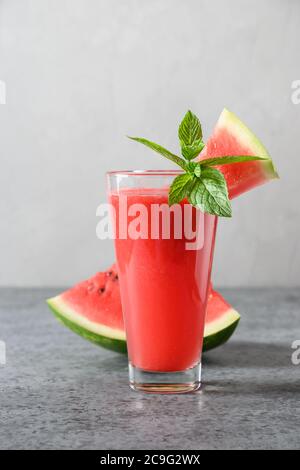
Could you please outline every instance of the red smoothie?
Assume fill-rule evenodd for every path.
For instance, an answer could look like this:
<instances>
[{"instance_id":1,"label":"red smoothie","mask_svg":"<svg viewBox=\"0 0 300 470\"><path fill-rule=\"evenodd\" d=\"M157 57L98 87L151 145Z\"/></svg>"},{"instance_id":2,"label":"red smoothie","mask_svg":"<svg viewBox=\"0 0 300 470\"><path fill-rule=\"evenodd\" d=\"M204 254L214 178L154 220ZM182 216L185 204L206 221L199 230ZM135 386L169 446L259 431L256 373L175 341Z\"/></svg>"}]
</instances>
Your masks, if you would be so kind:
<instances>
[{"instance_id":1,"label":"red smoothie","mask_svg":"<svg viewBox=\"0 0 300 470\"><path fill-rule=\"evenodd\" d=\"M112 192L109 197L116 213L116 234L115 247L119 273L121 295L130 364L147 371L166 372L181 371L194 366L200 362L202 349L205 315L212 262L217 218L208 214L201 214L198 230L203 230L201 246L196 249L187 249L187 244L191 241L185 236L183 224L191 224L196 228L196 209L189 206L191 217L181 219L183 236L179 239L174 234L174 216L170 215L170 239L163 239L161 223L155 239L151 238L154 226L151 208L153 204L168 204L168 189L138 189L123 189L116 193ZM142 204L147 211L147 237L134 239L129 237L123 238L130 224L137 216L127 215L120 223L121 199L126 196L128 212L133 204ZM188 202L184 201L180 205L183 213Z\"/></svg>"}]
</instances>

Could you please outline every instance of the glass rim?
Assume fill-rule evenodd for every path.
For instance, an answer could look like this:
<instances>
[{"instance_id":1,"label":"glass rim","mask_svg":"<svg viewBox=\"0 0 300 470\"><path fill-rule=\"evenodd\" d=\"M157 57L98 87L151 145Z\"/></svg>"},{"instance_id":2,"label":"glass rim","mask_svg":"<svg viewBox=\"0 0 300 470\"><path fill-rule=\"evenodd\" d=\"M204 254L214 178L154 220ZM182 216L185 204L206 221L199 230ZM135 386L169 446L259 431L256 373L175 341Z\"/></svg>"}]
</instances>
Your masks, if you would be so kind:
<instances>
[{"instance_id":1,"label":"glass rim","mask_svg":"<svg viewBox=\"0 0 300 470\"><path fill-rule=\"evenodd\" d=\"M108 176L118 176L116 175L125 176L175 176L184 173L184 171L180 169L178 169L173 170L115 170L107 171L106 174Z\"/></svg>"}]
</instances>

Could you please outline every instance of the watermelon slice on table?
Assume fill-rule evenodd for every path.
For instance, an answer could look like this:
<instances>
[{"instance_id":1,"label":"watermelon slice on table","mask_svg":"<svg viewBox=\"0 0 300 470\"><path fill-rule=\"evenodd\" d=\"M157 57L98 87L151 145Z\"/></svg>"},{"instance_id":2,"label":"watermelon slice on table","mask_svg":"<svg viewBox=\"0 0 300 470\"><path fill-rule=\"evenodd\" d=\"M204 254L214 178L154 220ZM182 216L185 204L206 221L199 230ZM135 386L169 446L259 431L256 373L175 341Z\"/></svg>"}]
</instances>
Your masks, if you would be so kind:
<instances>
[{"instance_id":1,"label":"watermelon slice on table","mask_svg":"<svg viewBox=\"0 0 300 470\"><path fill-rule=\"evenodd\" d=\"M57 296L47 300L49 306L60 321L72 330L90 341L106 348L126 353L126 342L120 296L118 276L114 264L109 270L99 273ZM205 326L203 351L205 351L216 347L227 341L235 330L240 318L239 313L230 306L219 293L211 289L209 296Z\"/></svg>"},{"instance_id":2,"label":"watermelon slice on table","mask_svg":"<svg viewBox=\"0 0 300 470\"><path fill-rule=\"evenodd\" d=\"M260 141L244 123L233 113L224 108L221 114L214 129L213 133L208 140L205 147L199 156L200 160L210 157L219 157L229 155L249 155L267 157L266 161L254 161L224 165L216 167L224 174L228 187L229 197L233 198L255 187L263 184L273 179L279 178L274 166L267 150Z\"/></svg>"}]
</instances>

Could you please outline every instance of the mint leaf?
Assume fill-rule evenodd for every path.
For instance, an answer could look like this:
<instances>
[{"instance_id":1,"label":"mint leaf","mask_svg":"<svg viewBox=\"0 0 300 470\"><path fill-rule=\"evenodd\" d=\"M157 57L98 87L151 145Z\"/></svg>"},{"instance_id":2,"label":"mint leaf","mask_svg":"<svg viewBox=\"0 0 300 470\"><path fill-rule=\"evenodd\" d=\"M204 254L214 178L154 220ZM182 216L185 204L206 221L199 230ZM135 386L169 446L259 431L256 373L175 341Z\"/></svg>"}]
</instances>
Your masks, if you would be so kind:
<instances>
[{"instance_id":1,"label":"mint leaf","mask_svg":"<svg viewBox=\"0 0 300 470\"><path fill-rule=\"evenodd\" d=\"M202 131L200 122L198 118L189 110L184 117L179 127L178 134L181 145L191 146L197 141L202 141Z\"/></svg>"},{"instance_id":2,"label":"mint leaf","mask_svg":"<svg viewBox=\"0 0 300 470\"><path fill-rule=\"evenodd\" d=\"M185 170L186 168L186 164L184 160L178 156L172 153L160 145L143 138L127 136L130 139L138 142L143 144L153 150L160 154L166 158L172 161L178 165Z\"/></svg>"},{"instance_id":3,"label":"mint leaf","mask_svg":"<svg viewBox=\"0 0 300 470\"><path fill-rule=\"evenodd\" d=\"M223 217L231 217L232 213L231 206L228 196L228 192L225 179L222 173L216 169L203 166L200 178L195 177L188 198L190 203L204 212Z\"/></svg>"},{"instance_id":4,"label":"mint leaf","mask_svg":"<svg viewBox=\"0 0 300 470\"><path fill-rule=\"evenodd\" d=\"M169 193L169 201L168 199L169 205L170 205L181 202L188 194L188 191L193 177L192 175L188 173L184 173L184 174L177 176L173 181L170 188Z\"/></svg>"},{"instance_id":5,"label":"mint leaf","mask_svg":"<svg viewBox=\"0 0 300 470\"><path fill-rule=\"evenodd\" d=\"M190 160L191 160L198 156L200 152L201 152L205 145L202 140L198 139L193 144L189 145L185 144L186 143L181 144L181 152L185 159Z\"/></svg>"},{"instance_id":6,"label":"mint leaf","mask_svg":"<svg viewBox=\"0 0 300 470\"><path fill-rule=\"evenodd\" d=\"M241 156L227 156L215 157L201 160L200 163L203 165L214 166L228 164L244 162L250 161L261 160L265 160L269 159L265 157L253 156L243 156L239 155Z\"/></svg>"},{"instance_id":7,"label":"mint leaf","mask_svg":"<svg viewBox=\"0 0 300 470\"><path fill-rule=\"evenodd\" d=\"M186 171L192 174L194 173L194 170L198 164L199 163L197 163L190 161L186 163Z\"/></svg>"},{"instance_id":8,"label":"mint leaf","mask_svg":"<svg viewBox=\"0 0 300 470\"><path fill-rule=\"evenodd\" d=\"M194 171L194 175L198 177L200 177L202 169L201 170L201 166L199 163L195 166Z\"/></svg>"}]
</instances>

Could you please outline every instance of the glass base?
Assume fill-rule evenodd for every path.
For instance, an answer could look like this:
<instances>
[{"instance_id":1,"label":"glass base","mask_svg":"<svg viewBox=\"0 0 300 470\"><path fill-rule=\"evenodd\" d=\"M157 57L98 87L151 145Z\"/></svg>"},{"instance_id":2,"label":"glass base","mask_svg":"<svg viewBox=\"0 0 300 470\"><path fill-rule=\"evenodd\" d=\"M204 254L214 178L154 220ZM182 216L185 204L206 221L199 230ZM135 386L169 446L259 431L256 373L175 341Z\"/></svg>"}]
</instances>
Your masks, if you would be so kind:
<instances>
[{"instance_id":1,"label":"glass base","mask_svg":"<svg viewBox=\"0 0 300 470\"><path fill-rule=\"evenodd\" d=\"M193 392L197 390L201 387L201 363L199 363L195 366L189 369L183 371L173 372L152 372L141 369L134 366L129 362L129 381L131 389L148 393L171 394L176 394Z\"/></svg>"}]
</instances>

